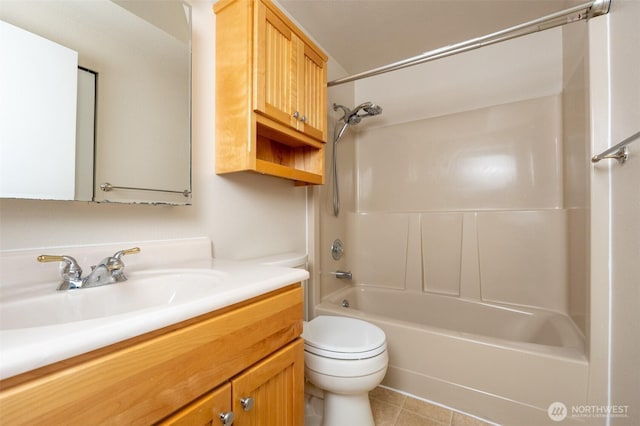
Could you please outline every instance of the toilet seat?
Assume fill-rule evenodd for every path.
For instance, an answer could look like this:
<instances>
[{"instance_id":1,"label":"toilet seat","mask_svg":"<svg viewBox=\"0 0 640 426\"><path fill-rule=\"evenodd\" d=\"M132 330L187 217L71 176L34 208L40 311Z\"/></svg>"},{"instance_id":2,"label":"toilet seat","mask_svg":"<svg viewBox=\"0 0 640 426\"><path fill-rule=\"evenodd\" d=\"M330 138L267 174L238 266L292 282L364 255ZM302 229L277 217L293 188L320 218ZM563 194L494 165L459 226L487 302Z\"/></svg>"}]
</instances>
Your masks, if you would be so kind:
<instances>
[{"instance_id":1,"label":"toilet seat","mask_svg":"<svg viewBox=\"0 0 640 426\"><path fill-rule=\"evenodd\" d=\"M386 350L386 338L384 332L376 326L367 322L352 318L332 316L319 316L304 325L303 337L305 341L305 351L324 357L343 360L354 360L375 357Z\"/></svg>"}]
</instances>

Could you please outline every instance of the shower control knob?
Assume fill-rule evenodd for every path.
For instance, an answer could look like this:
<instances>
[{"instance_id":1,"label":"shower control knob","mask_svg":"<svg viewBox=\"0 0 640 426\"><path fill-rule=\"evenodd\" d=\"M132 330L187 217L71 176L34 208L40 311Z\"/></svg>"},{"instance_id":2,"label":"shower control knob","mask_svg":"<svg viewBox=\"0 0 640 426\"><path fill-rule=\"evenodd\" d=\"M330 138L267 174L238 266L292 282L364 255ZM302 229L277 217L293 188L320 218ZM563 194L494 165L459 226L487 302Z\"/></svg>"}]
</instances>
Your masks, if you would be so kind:
<instances>
[{"instance_id":1,"label":"shower control knob","mask_svg":"<svg viewBox=\"0 0 640 426\"><path fill-rule=\"evenodd\" d=\"M254 399L251 397L240 398L240 403L243 408L244 411L249 411L253 408L254 404Z\"/></svg>"},{"instance_id":2,"label":"shower control knob","mask_svg":"<svg viewBox=\"0 0 640 426\"><path fill-rule=\"evenodd\" d=\"M332 257L335 260L339 260L342 256L344 252L343 245L342 241L339 239L335 239L331 247L331 251Z\"/></svg>"},{"instance_id":3,"label":"shower control knob","mask_svg":"<svg viewBox=\"0 0 640 426\"><path fill-rule=\"evenodd\" d=\"M223 425L228 426L233 424L234 420L234 415L232 411L231 411L224 413L220 413L219 417L222 424Z\"/></svg>"}]
</instances>

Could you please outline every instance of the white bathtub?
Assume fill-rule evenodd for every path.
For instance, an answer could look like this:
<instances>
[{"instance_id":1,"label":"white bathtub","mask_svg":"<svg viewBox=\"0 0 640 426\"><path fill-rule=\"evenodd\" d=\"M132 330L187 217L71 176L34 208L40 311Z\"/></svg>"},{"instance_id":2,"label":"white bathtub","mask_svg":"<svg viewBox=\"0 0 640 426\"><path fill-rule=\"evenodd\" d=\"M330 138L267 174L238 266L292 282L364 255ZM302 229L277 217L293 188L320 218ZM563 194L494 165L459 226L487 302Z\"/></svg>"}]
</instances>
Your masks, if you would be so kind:
<instances>
[{"instance_id":1,"label":"white bathtub","mask_svg":"<svg viewBox=\"0 0 640 426\"><path fill-rule=\"evenodd\" d=\"M383 384L396 389L488 419L499 424L528 425L556 424L547 416L547 409L552 402L562 402L568 407L585 403L588 374L588 362L584 352L584 339L572 320L563 314L543 310L484 303L439 295L373 288L365 286L354 286L334 293L316 307L316 315L337 315L357 317L376 324L384 330L387 336L390 359L389 369Z\"/></svg>"}]
</instances>

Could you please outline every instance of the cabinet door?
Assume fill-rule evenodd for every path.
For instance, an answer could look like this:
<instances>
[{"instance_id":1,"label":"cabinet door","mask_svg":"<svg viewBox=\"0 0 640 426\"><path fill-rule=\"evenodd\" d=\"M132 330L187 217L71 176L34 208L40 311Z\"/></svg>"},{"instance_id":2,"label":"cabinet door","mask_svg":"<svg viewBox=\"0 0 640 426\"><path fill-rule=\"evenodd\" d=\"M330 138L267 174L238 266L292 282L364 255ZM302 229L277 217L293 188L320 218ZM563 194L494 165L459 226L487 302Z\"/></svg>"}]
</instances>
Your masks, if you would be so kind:
<instances>
[{"instance_id":1,"label":"cabinet door","mask_svg":"<svg viewBox=\"0 0 640 426\"><path fill-rule=\"evenodd\" d=\"M196 400L158 424L162 426L219 426L225 424L220 415L227 415L231 410L231 384L228 383L217 388L213 391Z\"/></svg>"},{"instance_id":2,"label":"cabinet door","mask_svg":"<svg viewBox=\"0 0 640 426\"><path fill-rule=\"evenodd\" d=\"M263 426L267 425L290 426L302 426L304 422L304 387L303 344L302 339L298 339L288 346L256 364L232 380L232 402L235 419L234 426Z\"/></svg>"},{"instance_id":3,"label":"cabinet door","mask_svg":"<svg viewBox=\"0 0 640 426\"><path fill-rule=\"evenodd\" d=\"M297 59L297 86L294 91L297 103L297 109L301 114L298 126L297 128L310 136L323 141L327 140L326 129L326 63L313 49L301 40L298 40Z\"/></svg>"},{"instance_id":4,"label":"cabinet door","mask_svg":"<svg viewBox=\"0 0 640 426\"><path fill-rule=\"evenodd\" d=\"M295 79L294 54L294 35L289 27L274 13L262 3L258 1L255 5L255 31L256 35L254 65L255 86L253 103L254 109L263 113L269 117L295 128L298 122L293 100L292 95L292 83Z\"/></svg>"}]
</instances>

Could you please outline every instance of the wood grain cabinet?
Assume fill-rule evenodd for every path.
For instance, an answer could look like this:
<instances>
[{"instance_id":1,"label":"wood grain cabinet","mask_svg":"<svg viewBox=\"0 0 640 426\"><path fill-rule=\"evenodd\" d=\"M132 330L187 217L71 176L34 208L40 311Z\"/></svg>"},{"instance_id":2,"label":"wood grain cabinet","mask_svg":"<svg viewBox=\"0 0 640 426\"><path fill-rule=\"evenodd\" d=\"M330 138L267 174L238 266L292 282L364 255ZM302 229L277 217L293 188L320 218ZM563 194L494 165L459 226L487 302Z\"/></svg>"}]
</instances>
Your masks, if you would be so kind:
<instances>
[{"instance_id":1,"label":"wood grain cabinet","mask_svg":"<svg viewBox=\"0 0 640 426\"><path fill-rule=\"evenodd\" d=\"M302 426L304 422L304 379L302 327L302 290L300 284L295 284L259 297L83 355L0 381L0 424L15 425L151 425L225 425L223 416L233 412L234 426Z\"/></svg>"},{"instance_id":2,"label":"wood grain cabinet","mask_svg":"<svg viewBox=\"0 0 640 426\"><path fill-rule=\"evenodd\" d=\"M264 426L268 425L289 426L302 426L304 414L301 400L304 390L302 378L304 373L303 360L303 342L299 339L277 353L258 363L220 387L195 401L160 423L161 426L229 425L244 426Z\"/></svg>"},{"instance_id":3,"label":"wood grain cabinet","mask_svg":"<svg viewBox=\"0 0 640 426\"><path fill-rule=\"evenodd\" d=\"M269 0L221 0L213 6L216 16L216 173L225 173L249 170L281 177L308 184L320 184L324 182L324 146L327 139L326 74L327 56L317 47Z\"/></svg>"},{"instance_id":4,"label":"wood grain cabinet","mask_svg":"<svg viewBox=\"0 0 640 426\"><path fill-rule=\"evenodd\" d=\"M181 409L167 419L158 424L162 426L181 426L228 425L233 424L234 417L231 408L231 384L227 383L207 394L185 407Z\"/></svg>"}]
</instances>

